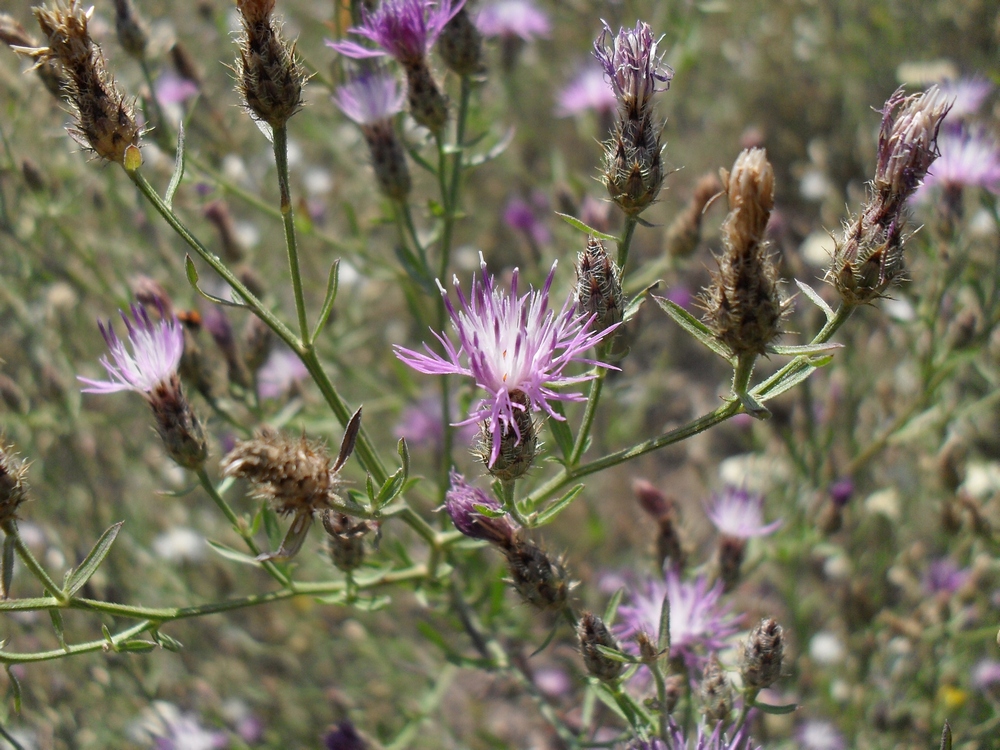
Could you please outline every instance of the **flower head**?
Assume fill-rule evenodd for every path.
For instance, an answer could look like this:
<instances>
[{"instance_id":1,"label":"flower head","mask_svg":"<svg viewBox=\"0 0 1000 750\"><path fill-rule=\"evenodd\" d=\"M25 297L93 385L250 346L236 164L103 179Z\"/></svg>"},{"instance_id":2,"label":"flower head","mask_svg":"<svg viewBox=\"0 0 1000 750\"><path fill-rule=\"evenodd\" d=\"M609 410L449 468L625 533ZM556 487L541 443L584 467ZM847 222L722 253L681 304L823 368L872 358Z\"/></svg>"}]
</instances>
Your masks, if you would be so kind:
<instances>
[{"instance_id":1,"label":"flower head","mask_svg":"<svg viewBox=\"0 0 1000 750\"><path fill-rule=\"evenodd\" d=\"M642 590L630 592L629 603L621 605L619 612L622 621L615 628L616 635L625 640L632 640L640 633L655 634L658 630L664 598L669 599L671 657L681 657L692 670L704 660L704 652L715 652L722 648L726 639L737 631L736 618L729 615L727 610L718 606L723 584L719 582L709 588L706 576L702 575L691 581L683 581L676 570L668 569L664 578L649 579ZM638 652L633 645L628 650Z\"/></svg>"},{"instance_id":2,"label":"flower head","mask_svg":"<svg viewBox=\"0 0 1000 750\"><path fill-rule=\"evenodd\" d=\"M629 750L755 750L760 750L761 746L754 746L745 725L731 737L723 732L723 722L716 724L715 729L710 732L704 724L699 724L695 735L686 736L684 729L676 724L671 717L668 731L669 744L665 743L660 738L655 738L648 742L636 742L629 746Z\"/></svg>"},{"instance_id":3,"label":"flower head","mask_svg":"<svg viewBox=\"0 0 1000 750\"><path fill-rule=\"evenodd\" d=\"M332 98L345 115L359 125L366 126L390 119L402 110L405 97L397 79L389 73L366 72L338 89Z\"/></svg>"},{"instance_id":4,"label":"flower head","mask_svg":"<svg viewBox=\"0 0 1000 750\"><path fill-rule=\"evenodd\" d=\"M515 530L504 515L495 516L483 514L478 508L486 509L492 512L502 513L501 505L483 491L466 483L463 476L452 470L450 477L450 487L446 494L444 508L448 513L456 527L461 533L472 538L485 540L504 546L510 545Z\"/></svg>"},{"instance_id":5,"label":"flower head","mask_svg":"<svg viewBox=\"0 0 1000 750\"><path fill-rule=\"evenodd\" d=\"M842 735L830 721L812 720L802 724L796 733L799 746L803 750L845 750L846 744Z\"/></svg>"},{"instance_id":6,"label":"flower head","mask_svg":"<svg viewBox=\"0 0 1000 750\"><path fill-rule=\"evenodd\" d=\"M594 56L600 62L625 115L633 120L648 108L652 95L658 91L667 91L674 71L662 61L662 55L658 55L659 40L655 40L650 26L638 20L633 30L622 27L616 37L606 22L602 22L604 29L594 44Z\"/></svg>"},{"instance_id":7,"label":"flower head","mask_svg":"<svg viewBox=\"0 0 1000 750\"><path fill-rule=\"evenodd\" d=\"M961 78L942 81L938 86L946 98L953 103L945 126L955 121L967 118L977 113L993 90L994 86L990 81L980 77Z\"/></svg>"},{"instance_id":8,"label":"flower head","mask_svg":"<svg viewBox=\"0 0 1000 750\"><path fill-rule=\"evenodd\" d=\"M108 375L110 380L94 380L82 377L77 379L89 386L82 392L93 393L111 393L128 390L149 394L159 384L167 381L176 374L184 348L183 331L175 317L164 318L154 325L146 309L134 303L131 307L133 321L122 310L121 315L127 329L131 352L115 333L110 321L106 326L99 321L99 328L109 348L113 362L103 355L100 360Z\"/></svg>"},{"instance_id":9,"label":"flower head","mask_svg":"<svg viewBox=\"0 0 1000 750\"><path fill-rule=\"evenodd\" d=\"M532 0L500 0L484 6L476 20L477 29L486 37L518 37L525 41L530 41L537 37L547 37L551 30L550 22L546 14L536 7Z\"/></svg>"},{"instance_id":10,"label":"flower head","mask_svg":"<svg viewBox=\"0 0 1000 750\"><path fill-rule=\"evenodd\" d=\"M744 539L771 534L781 526L783 521L779 519L769 524L763 524L763 496L741 489L728 486L721 494L715 495L713 504L707 511L709 518L720 532L724 535L740 539Z\"/></svg>"},{"instance_id":11,"label":"flower head","mask_svg":"<svg viewBox=\"0 0 1000 750\"><path fill-rule=\"evenodd\" d=\"M481 258L481 284L474 281L468 299L462 292L456 276L454 283L461 307L456 311L443 287L439 286L459 341L457 347L443 335L433 332L446 353L442 357L425 345L426 354L395 346L396 356L410 367L427 374L457 374L472 377L488 394L461 424L484 420L493 441L488 466L495 464L505 432L512 431L520 443L522 418L529 412L544 411L554 419L563 420L552 408L550 401L578 401L584 398L578 393L558 393L555 388L591 380L595 374L568 376L563 373L575 361L603 367L611 366L584 358L583 354L614 328L594 333L589 328L592 320L579 316L571 294L559 312L549 308L549 293L556 267L554 263L543 288L517 297L518 273L515 268L509 293L496 287L494 278L488 274L485 261Z\"/></svg>"},{"instance_id":12,"label":"flower head","mask_svg":"<svg viewBox=\"0 0 1000 750\"><path fill-rule=\"evenodd\" d=\"M335 42L327 41L327 45L346 56L359 59L389 55L405 66L420 63L424 60L445 26L464 4L466 0L383 0L375 11L362 10L362 24L352 28L348 32L367 38L375 43L379 49L371 49L349 40Z\"/></svg>"},{"instance_id":13,"label":"flower head","mask_svg":"<svg viewBox=\"0 0 1000 750\"><path fill-rule=\"evenodd\" d=\"M968 187L981 188L1000 195L1000 145L992 138L982 131L957 130L944 132L937 141L940 155L928 172L917 192L916 200L925 200L935 189L947 193Z\"/></svg>"},{"instance_id":14,"label":"flower head","mask_svg":"<svg viewBox=\"0 0 1000 750\"><path fill-rule=\"evenodd\" d=\"M557 94L557 115L564 117L575 115L592 109L598 113L611 112L617 103L617 97L614 90L608 83L603 69L591 64L586 67Z\"/></svg>"},{"instance_id":15,"label":"flower head","mask_svg":"<svg viewBox=\"0 0 1000 750\"><path fill-rule=\"evenodd\" d=\"M953 594L964 585L971 575L971 569L961 569L952 559L945 557L931 561L923 576L922 583L925 592L932 595L938 593Z\"/></svg>"},{"instance_id":16,"label":"flower head","mask_svg":"<svg viewBox=\"0 0 1000 750\"><path fill-rule=\"evenodd\" d=\"M308 371L298 356L290 349L283 347L271 351L267 359L257 373L258 397L266 399L279 399L299 383L308 378Z\"/></svg>"}]
</instances>

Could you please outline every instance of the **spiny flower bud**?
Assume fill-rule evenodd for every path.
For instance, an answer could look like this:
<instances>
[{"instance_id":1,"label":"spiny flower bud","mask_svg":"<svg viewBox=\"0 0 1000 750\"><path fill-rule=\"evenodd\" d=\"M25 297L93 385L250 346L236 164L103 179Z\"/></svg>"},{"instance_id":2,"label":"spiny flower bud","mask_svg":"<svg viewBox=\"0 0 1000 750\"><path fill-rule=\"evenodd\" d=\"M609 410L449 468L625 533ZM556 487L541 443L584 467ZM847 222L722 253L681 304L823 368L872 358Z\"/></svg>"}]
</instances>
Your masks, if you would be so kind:
<instances>
[{"instance_id":1,"label":"spiny flower bud","mask_svg":"<svg viewBox=\"0 0 1000 750\"><path fill-rule=\"evenodd\" d=\"M322 523L327 535L327 549L332 562L340 570L348 572L360 567L364 560L365 554L364 538L374 527L366 520L356 521L346 514L331 510L324 510L322 516Z\"/></svg>"},{"instance_id":2,"label":"spiny flower bud","mask_svg":"<svg viewBox=\"0 0 1000 750\"><path fill-rule=\"evenodd\" d=\"M425 59L409 64L403 63L407 81L407 98L410 114L417 123L424 126L433 133L439 133L447 121L448 113L448 101L438 86Z\"/></svg>"},{"instance_id":3,"label":"spiny flower bud","mask_svg":"<svg viewBox=\"0 0 1000 750\"><path fill-rule=\"evenodd\" d=\"M730 717L733 705L733 692L731 684L723 671L716 655L714 653L710 658L704 672L699 691L702 704L702 711L705 716L707 725L712 726L720 722L726 722Z\"/></svg>"},{"instance_id":4,"label":"spiny flower bud","mask_svg":"<svg viewBox=\"0 0 1000 750\"><path fill-rule=\"evenodd\" d=\"M125 51L134 58L141 60L145 57L149 36L148 29L144 21L136 12L131 0L114 0L116 12L116 31L119 42Z\"/></svg>"},{"instance_id":5,"label":"spiny flower bud","mask_svg":"<svg viewBox=\"0 0 1000 750\"><path fill-rule=\"evenodd\" d=\"M687 205L668 227L664 241L666 254L672 258L684 258L693 254L697 249L701 236L702 219L706 208L713 198L721 193L723 189L718 177L712 172L700 178L695 186L691 199Z\"/></svg>"},{"instance_id":6,"label":"spiny flower bud","mask_svg":"<svg viewBox=\"0 0 1000 750\"><path fill-rule=\"evenodd\" d=\"M62 93L73 108L76 121L70 132L81 144L90 148L102 158L136 169L141 163L139 152L140 130L135 120L133 103L127 100L107 70L103 55L89 35L88 24L94 8L84 12L78 0L70 0L66 6L58 5L53 9L42 6L33 10L49 46L26 51L42 65L54 61L60 65L66 77Z\"/></svg>"},{"instance_id":7,"label":"spiny flower bud","mask_svg":"<svg viewBox=\"0 0 1000 750\"><path fill-rule=\"evenodd\" d=\"M541 610L561 608L565 604L571 585L568 579L568 573L562 561L557 558L553 558L532 542L515 538L513 544L504 551L508 564L512 584L523 600Z\"/></svg>"},{"instance_id":8,"label":"spiny flower bud","mask_svg":"<svg viewBox=\"0 0 1000 750\"><path fill-rule=\"evenodd\" d=\"M482 36L463 6L444 27L437 44L438 52L447 67L460 76L464 77L482 74L485 69L482 57Z\"/></svg>"},{"instance_id":9,"label":"spiny flower bud","mask_svg":"<svg viewBox=\"0 0 1000 750\"><path fill-rule=\"evenodd\" d=\"M248 111L257 119L274 127L282 127L301 107L301 92L306 80L305 71L295 57L294 46L285 41L271 15L276 0L237 0L237 7L242 19L243 33L239 39L239 57L237 61L237 88L244 100Z\"/></svg>"},{"instance_id":10,"label":"spiny flower bud","mask_svg":"<svg viewBox=\"0 0 1000 750\"><path fill-rule=\"evenodd\" d=\"M758 690L768 687L779 678L782 665L784 640L782 627L773 619L765 618L751 632L745 644L740 669L744 684Z\"/></svg>"},{"instance_id":11,"label":"spiny flower bud","mask_svg":"<svg viewBox=\"0 0 1000 750\"><path fill-rule=\"evenodd\" d=\"M503 510L496 501L481 490L466 483L463 476L452 470L450 477L450 486L447 492L444 507L458 530L466 536L491 542L503 548L510 547L514 539L515 530L505 515L495 516L484 514L479 508L485 509L499 513Z\"/></svg>"},{"instance_id":12,"label":"spiny flower bud","mask_svg":"<svg viewBox=\"0 0 1000 750\"><path fill-rule=\"evenodd\" d=\"M605 143L605 162L602 179L612 200L629 216L638 215L656 200L662 186L664 177L661 153L661 128L655 124L651 117L647 116L637 120L618 120L612 137Z\"/></svg>"},{"instance_id":13,"label":"spiny flower bud","mask_svg":"<svg viewBox=\"0 0 1000 750\"><path fill-rule=\"evenodd\" d=\"M157 383L147 395L155 420L155 427L169 456L179 465L185 468L196 470L202 467L208 455L207 445L201 425L182 389L179 377L174 373L168 378Z\"/></svg>"},{"instance_id":14,"label":"spiny flower bud","mask_svg":"<svg viewBox=\"0 0 1000 750\"><path fill-rule=\"evenodd\" d=\"M603 654L597 647L600 646L611 649L619 649L617 642L612 636L601 618L589 612L584 612L578 624L577 633L584 664L589 674L605 682L612 682L620 676L624 668L624 664Z\"/></svg>"},{"instance_id":15,"label":"spiny flower bud","mask_svg":"<svg viewBox=\"0 0 1000 750\"><path fill-rule=\"evenodd\" d=\"M38 47L37 40L31 36L17 20L5 13L0 13L0 41L17 51L32 50ZM59 101L63 101L63 92L67 84L67 80L63 74L58 64L53 59L41 59L35 69L43 83L51 94Z\"/></svg>"},{"instance_id":16,"label":"spiny flower bud","mask_svg":"<svg viewBox=\"0 0 1000 750\"><path fill-rule=\"evenodd\" d=\"M511 481L522 477L532 465L538 448L537 432L538 428L528 409L527 400L519 390L510 393L511 402L524 405L524 410L513 410L514 420L513 424L502 428L499 450L491 466L489 462L494 452L494 435L487 422L482 423L479 454L491 475L504 481Z\"/></svg>"},{"instance_id":17,"label":"spiny flower bud","mask_svg":"<svg viewBox=\"0 0 1000 750\"><path fill-rule=\"evenodd\" d=\"M586 250L578 254L576 297L577 307L581 314L588 317L593 316L592 330L603 330L622 322L624 310L624 297L622 289L620 270L608 254L603 242L593 237L589 237Z\"/></svg>"},{"instance_id":18,"label":"spiny flower bud","mask_svg":"<svg viewBox=\"0 0 1000 750\"><path fill-rule=\"evenodd\" d=\"M361 427L361 409L354 414L347 426L337 459L333 463L324 446L309 441L303 436L297 439L290 438L268 427L259 430L251 440L241 441L221 460L224 475L250 480L257 496L269 502L276 512L283 515L293 515L293 520L279 550L263 556L259 559L288 559L299 551L316 512L330 509L332 502L339 501L338 491L342 483L338 473L352 453Z\"/></svg>"},{"instance_id":19,"label":"spiny flower bud","mask_svg":"<svg viewBox=\"0 0 1000 750\"><path fill-rule=\"evenodd\" d=\"M876 175L871 185L869 199L859 215L845 223L843 239L838 242L826 277L838 290L847 305L866 304L878 298L904 271L905 203L922 181L938 154L937 139L941 123L950 108L950 103L935 85L922 94L906 97L900 88L891 96L884 107L878 146Z\"/></svg>"},{"instance_id":20,"label":"spiny flower bud","mask_svg":"<svg viewBox=\"0 0 1000 750\"><path fill-rule=\"evenodd\" d=\"M743 150L736 160L731 173L724 170L719 172L728 197L730 211L722 226L724 253L718 259L719 268L713 275L713 282L702 297L706 310L705 321L721 342L725 344L738 356L764 354L768 345L780 334L780 324L786 305L779 294L777 271L764 237L773 202L774 188L774 173L763 149Z\"/></svg>"},{"instance_id":21,"label":"spiny flower bud","mask_svg":"<svg viewBox=\"0 0 1000 750\"><path fill-rule=\"evenodd\" d=\"M26 501L28 488L25 478L29 466L14 453L12 445L6 443L4 436L0 436L0 527L6 528L8 524L17 519L16 511L21 504Z\"/></svg>"}]
</instances>

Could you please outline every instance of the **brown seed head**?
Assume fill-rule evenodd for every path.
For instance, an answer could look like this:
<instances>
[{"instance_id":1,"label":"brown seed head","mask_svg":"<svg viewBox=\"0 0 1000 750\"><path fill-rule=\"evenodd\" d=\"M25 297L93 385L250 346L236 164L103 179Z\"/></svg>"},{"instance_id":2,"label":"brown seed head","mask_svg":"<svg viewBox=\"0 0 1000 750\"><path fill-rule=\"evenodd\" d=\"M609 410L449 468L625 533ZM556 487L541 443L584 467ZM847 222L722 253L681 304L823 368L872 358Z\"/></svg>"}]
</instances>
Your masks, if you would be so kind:
<instances>
[{"instance_id":1,"label":"brown seed head","mask_svg":"<svg viewBox=\"0 0 1000 750\"><path fill-rule=\"evenodd\" d=\"M762 689L771 685L779 678L782 665L784 640L782 627L773 619L765 618L751 632L744 646L744 650L740 669L744 684L756 689Z\"/></svg>"},{"instance_id":2,"label":"brown seed head","mask_svg":"<svg viewBox=\"0 0 1000 750\"><path fill-rule=\"evenodd\" d=\"M327 547L331 560L338 569L346 572L356 569L363 563L365 555L364 537L373 529L368 521L356 521L345 514L330 510L324 510L322 517L322 523L327 535Z\"/></svg>"}]
</instances>

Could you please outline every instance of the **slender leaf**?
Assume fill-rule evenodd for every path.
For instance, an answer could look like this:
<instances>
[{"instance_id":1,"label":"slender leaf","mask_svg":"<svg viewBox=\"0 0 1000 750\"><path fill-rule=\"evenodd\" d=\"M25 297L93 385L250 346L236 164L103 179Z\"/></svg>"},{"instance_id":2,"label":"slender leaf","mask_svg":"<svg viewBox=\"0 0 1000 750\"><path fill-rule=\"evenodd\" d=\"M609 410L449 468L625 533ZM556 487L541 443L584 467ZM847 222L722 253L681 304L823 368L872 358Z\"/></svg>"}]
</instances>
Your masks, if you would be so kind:
<instances>
[{"instance_id":1,"label":"slender leaf","mask_svg":"<svg viewBox=\"0 0 1000 750\"><path fill-rule=\"evenodd\" d=\"M396 256L407 275L414 282L426 293L431 296L435 295L439 293L433 279L428 276L426 271L418 262L415 256L404 245L398 244L394 247Z\"/></svg>"},{"instance_id":2,"label":"slender leaf","mask_svg":"<svg viewBox=\"0 0 1000 750\"><path fill-rule=\"evenodd\" d=\"M350 457L354 450L361 427L362 407L359 407L350 419L344 433L338 457L332 469L333 473L339 471Z\"/></svg>"},{"instance_id":3,"label":"slender leaf","mask_svg":"<svg viewBox=\"0 0 1000 750\"><path fill-rule=\"evenodd\" d=\"M183 644L179 641L155 629L151 634L155 642L163 649L173 652L180 652L183 648Z\"/></svg>"},{"instance_id":4,"label":"slender leaf","mask_svg":"<svg viewBox=\"0 0 1000 750\"><path fill-rule=\"evenodd\" d=\"M168 209L172 211L172 202L175 194L182 180L185 168L185 132L182 120L179 124L175 163L175 167L167 188L164 198L164 202Z\"/></svg>"},{"instance_id":5,"label":"slender leaf","mask_svg":"<svg viewBox=\"0 0 1000 750\"><path fill-rule=\"evenodd\" d=\"M116 651L120 652L143 653L147 653L154 650L158 645L151 641L138 639L136 640L130 640L120 644L116 647Z\"/></svg>"},{"instance_id":6,"label":"slender leaf","mask_svg":"<svg viewBox=\"0 0 1000 750\"><path fill-rule=\"evenodd\" d=\"M940 750L952 750L953 741L952 732L949 722L945 721L942 731Z\"/></svg>"},{"instance_id":7,"label":"slender leaf","mask_svg":"<svg viewBox=\"0 0 1000 750\"><path fill-rule=\"evenodd\" d=\"M769 351L775 354L789 356L806 356L821 355L843 348L843 344L829 342L827 343L801 345L778 345L769 347Z\"/></svg>"},{"instance_id":8,"label":"slender leaf","mask_svg":"<svg viewBox=\"0 0 1000 750\"><path fill-rule=\"evenodd\" d=\"M332 313L336 297L339 284L339 271L340 259L336 259L331 266L328 279L325 297L312 337L315 340L320 334L326 325Z\"/></svg>"},{"instance_id":9,"label":"slender leaf","mask_svg":"<svg viewBox=\"0 0 1000 750\"><path fill-rule=\"evenodd\" d=\"M602 683L591 683L594 691L599 700L616 715L628 724L632 724L632 719L626 715L607 686Z\"/></svg>"},{"instance_id":10,"label":"slender leaf","mask_svg":"<svg viewBox=\"0 0 1000 750\"><path fill-rule=\"evenodd\" d=\"M807 298L823 311L828 321L835 317L835 313L831 307L822 298L817 291L807 284L796 279L795 283Z\"/></svg>"},{"instance_id":11,"label":"slender leaf","mask_svg":"<svg viewBox=\"0 0 1000 750\"><path fill-rule=\"evenodd\" d=\"M124 522L120 521L108 528L95 544L85 559L68 577L66 583L66 593L72 597L96 572L108 554Z\"/></svg>"},{"instance_id":12,"label":"slender leaf","mask_svg":"<svg viewBox=\"0 0 1000 750\"><path fill-rule=\"evenodd\" d=\"M571 504L584 488L583 483L575 486L561 498L555 501L547 508L539 514L536 520L536 525L543 525L549 523L567 507Z\"/></svg>"},{"instance_id":13,"label":"slender leaf","mask_svg":"<svg viewBox=\"0 0 1000 750\"><path fill-rule=\"evenodd\" d=\"M623 586L617 590L612 596L607 605L604 612L603 620L606 627L610 628L613 624L617 616L617 611L625 590Z\"/></svg>"},{"instance_id":14,"label":"slender leaf","mask_svg":"<svg viewBox=\"0 0 1000 750\"><path fill-rule=\"evenodd\" d=\"M753 394L760 402L764 402L768 400L772 399L797 385L809 377L820 365L807 365L801 370L776 382L768 391L761 393L759 389L754 389ZM826 364L832 357L825 359L821 364Z\"/></svg>"},{"instance_id":15,"label":"slender leaf","mask_svg":"<svg viewBox=\"0 0 1000 750\"><path fill-rule=\"evenodd\" d=\"M651 294L651 292L659 287L661 281L655 281L640 291L630 300L623 313L623 322L626 323L632 320L638 313L641 307Z\"/></svg>"},{"instance_id":16,"label":"slender leaf","mask_svg":"<svg viewBox=\"0 0 1000 750\"><path fill-rule=\"evenodd\" d=\"M380 489L375 501L375 509L383 507L391 502L399 496L403 488L405 481L405 476L402 468L400 468L387 479Z\"/></svg>"},{"instance_id":17,"label":"slender leaf","mask_svg":"<svg viewBox=\"0 0 1000 750\"><path fill-rule=\"evenodd\" d=\"M218 542L211 540L207 540L208 546L221 556L232 561L253 566L259 566L260 564L254 556L235 550Z\"/></svg>"},{"instance_id":18,"label":"slender leaf","mask_svg":"<svg viewBox=\"0 0 1000 750\"><path fill-rule=\"evenodd\" d=\"M195 266L189 254L185 256L185 270L189 283L196 292L206 299L214 303L229 307L246 308L246 304L223 299L207 293L198 286L199 275Z\"/></svg>"},{"instance_id":19,"label":"slender leaf","mask_svg":"<svg viewBox=\"0 0 1000 750\"><path fill-rule=\"evenodd\" d=\"M12 672L10 663L5 663L5 667L10 684L13 696L14 708L15 713L20 714L22 706L22 693L20 684L14 673Z\"/></svg>"},{"instance_id":20,"label":"slender leaf","mask_svg":"<svg viewBox=\"0 0 1000 750\"><path fill-rule=\"evenodd\" d=\"M4 600L10 597L11 587L14 566L14 553L15 553L13 536L5 536L2 553L2 570L0 570L0 594Z\"/></svg>"},{"instance_id":21,"label":"slender leaf","mask_svg":"<svg viewBox=\"0 0 1000 750\"><path fill-rule=\"evenodd\" d=\"M552 641L558 630L558 626L551 628L547 636L541 645L530 654L528 658L532 658L544 651Z\"/></svg>"},{"instance_id":22,"label":"slender leaf","mask_svg":"<svg viewBox=\"0 0 1000 750\"><path fill-rule=\"evenodd\" d=\"M668 315L683 328L708 348L735 366L735 358L730 349L716 339L714 335L707 326L674 302L660 297L654 296L653 298Z\"/></svg>"},{"instance_id":23,"label":"slender leaf","mask_svg":"<svg viewBox=\"0 0 1000 750\"><path fill-rule=\"evenodd\" d=\"M790 714L797 710L799 704L771 705L754 701L753 707L758 709L764 713L779 715Z\"/></svg>"},{"instance_id":24,"label":"slender leaf","mask_svg":"<svg viewBox=\"0 0 1000 750\"><path fill-rule=\"evenodd\" d=\"M400 438L397 444L397 452L401 460L401 470L402 468L404 478L409 479L410 463L410 459L407 444L404 438Z\"/></svg>"},{"instance_id":25,"label":"slender leaf","mask_svg":"<svg viewBox=\"0 0 1000 750\"><path fill-rule=\"evenodd\" d=\"M616 649L610 648L599 644L595 644L596 649L604 656L616 662L630 664L639 662L637 658L631 655L622 652Z\"/></svg>"},{"instance_id":26,"label":"slender leaf","mask_svg":"<svg viewBox=\"0 0 1000 750\"><path fill-rule=\"evenodd\" d=\"M617 237L599 231L591 227L575 217L559 212L554 212L567 223L583 233L593 236L598 239L606 241L618 241Z\"/></svg>"},{"instance_id":27,"label":"slender leaf","mask_svg":"<svg viewBox=\"0 0 1000 750\"><path fill-rule=\"evenodd\" d=\"M671 647L670 630L670 605L669 596L665 595L662 602L659 622L657 643L660 650L665 653L669 653Z\"/></svg>"},{"instance_id":28,"label":"slender leaf","mask_svg":"<svg viewBox=\"0 0 1000 750\"><path fill-rule=\"evenodd\" d=\"M552 434L554 439L565 459L568 459L572 453L574 441L572 431L565 419L565 413L561 401L553 401L552 404L555 412L564 419L560 420L552 418L547 421L548 426Z\"/></svg>"}]
</instances>

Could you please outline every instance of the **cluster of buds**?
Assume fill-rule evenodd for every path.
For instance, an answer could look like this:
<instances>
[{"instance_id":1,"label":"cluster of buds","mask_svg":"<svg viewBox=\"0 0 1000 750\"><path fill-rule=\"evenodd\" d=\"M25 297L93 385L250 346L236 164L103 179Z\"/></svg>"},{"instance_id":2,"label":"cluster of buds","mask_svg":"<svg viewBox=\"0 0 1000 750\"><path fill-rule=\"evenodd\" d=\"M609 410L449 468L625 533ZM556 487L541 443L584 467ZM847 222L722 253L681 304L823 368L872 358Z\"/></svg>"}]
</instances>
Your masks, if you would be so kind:
<instances>
[{"instance_id":1,"label":"cluster of buds","mask_svg":"<svg viewBox=\"0 0 1000 750\"><path fill-rule=\"evenodd\" d=\"M468 537L490 542L506 557L512 585L524 601L542 610L559 609L564 606L572 585L563 561L549 554L532 541L525 539L512 524L500 504L481 490L466 483L463 476L453 471L444 507L458 530Z\"/></svg>"},{"instance_id":2,"label":"cluster of buds","mask_svg":"<svg viewBox=\"0 0 1000 750\"><path fill-rule=\"evenodd\" d=\"M301 107L301 93L306 80L305 71L295 57L294 47L281 37L279 27L271 16L276 0L237 0L237 7L242 20L243 32L239 39L239 56L236 69L237 87L251 116L275 128L284 127L287 122Z\"/></svg>"},{"instance_id":3,"label":"cluster of buds","mask_svg":"<svg viewBox=\"0 0 1000 750\"><path fill-rule=\"evenodd\" d=\"M592 318L591 329L597 331L602 331L621 322L624 314L624 297L621 280L621 271L608 254L604 245L598 238L590 237L585 251L579 253L576 269L577 275L576 296L577 308L581 315Z\"/></svg>"},{"instance_id":4,"label":"cluster of buds","mask_svg":"<svg viewBox=\"0 0 1000 750\"><path fill-rule=\"evenodd\" d=\"M33 10L48 46L18 50L36 59L39 70L48 65L58 65L62 75L62 95L72 106L75 122L70 132L82 145L91 149L100 157L133 169L141 164L139 145L141 132L135 118L134 105L121 91L107 70L103 55L90 36L88 26L94 8L85 11L77 0L71 0L64 6L58 4L53 10L41 5Z\"/></svg>"},{"instance_id":5,"label":"cluster of buds","mask_svg":"<svg viewBox=\"0 0 1000 750\"><path fill-rule=\"evenodd\" d=\"M843 239L838 242L826 277L838 290L847 305L866 304L880 297L904 271L905 202L915 191L938 155L937 139L941 124L951 105L946 96L938 87L933 86L922 94L906 96L900 88L887 101L883 110L878 145L876 175L870 186L869 199L858 216L850 219L845 225Z\"/></svg>"},{"instance_id":6,"label":"cluster of buds","mask_svg":"<svg viewBox=\"0 0 1000 750\"><path fill-rule=\"evenodd\" d=\"M303 436L295 440L270 428L259 429L253 439L239 442L222 460L223 473L227 476L247 479L252 485L256 496L267 501L278 514L292 516L292 522L278 551L261 555L260 560L286 560L298 553L317 512L331 510L331 503L340 501L338 493L342 482L338 474L352 453L361 427L361 409L354 414L347 426L336 461L332 462L324 446L309 441Z\"/></svg>"},{"instance_id":7,"label":"cluster of buds","mask_svg":"<svg viewBox=\"0 0 1000 750\"><path fill-rule=\"evenodd\" d=\"M784 640L782 627L773 619L764 618L751 632L744 646L740 669L743 684L748 688L758 690L768 687L780 677L783 657Z\"/></svg>"},{"instance_id":8,"label":"cluster of buds","mask_svg":"<svg viewBox=\"0 0 1000 750\"><path fill-rule=\"evenodd\" d=\"M671 223L666 231L664 243L666 254L672 258L687 258L697 250L701 237L702 218L711 201L723 191L722 185L715 173L708 173L699 179L695 186L690 200L684 209Z\"/></svg>"},{"instance_id":9,"label":"cluster of buds","mask_svg":"<svg viewBox=\"0 0 1000 750\"><path fill-rule=\"evenodd\" d=\"M657 556L660 570L668 565L681 570L686 562L686 554L679 530L679 520L675 501L663 493L651 483L642 479L636 479L632 485L632 489L642 509L656 521L658 528L656 543Z\"/></svg>"},{"instance_id":10,"label":"cluster of buds","mask_svg":"<svg viewBox=\"0 0 1000 750\"><path fill-rule=\"evenodd\" d=\"M618 100L618 115L611 138L607 141L603 179L611 197L627 215L636 216L644 210L657 198L664 179L661 142L662 124L655 116L652 99L654 93L667 90L674 71L662 61L662 55L658 55L658 45L648 24L638 21L634 30L622 28L610 44L607 38L613 34L607 23L594 45L594 55L601 64Z\"/></svg>"},{"instance_id":11,"label":"cluster of buds","mask_svg":"<svg viewBox=\"0 0 1000 750\"><path fill-rule=\"evenodd\" d=\"M774 199L774 173L763 148L745 149L737 158L730 173L722 169L720 173L730 210L721 228L724 248L710 286L704 291L703 302L706 309L705 321L716 337L740 358L764 354L768 346L780 333L780 324L787 305L779 293L777 268L768 250L765 234Z\"/></svg>"},{"instance_id":12,"label":"cluster of buds","mask_svg":"<svg viewBox=\"0 0 1000 750\"><path fill-rule=\"evenodd\" d=\"M17 510L20 505L27 500L28 489L25 477L29 466L14 453L12 445L7 445L4 438L0 435L0 528L7 529L17 518Z\"/></svg>"}]
</instances>

